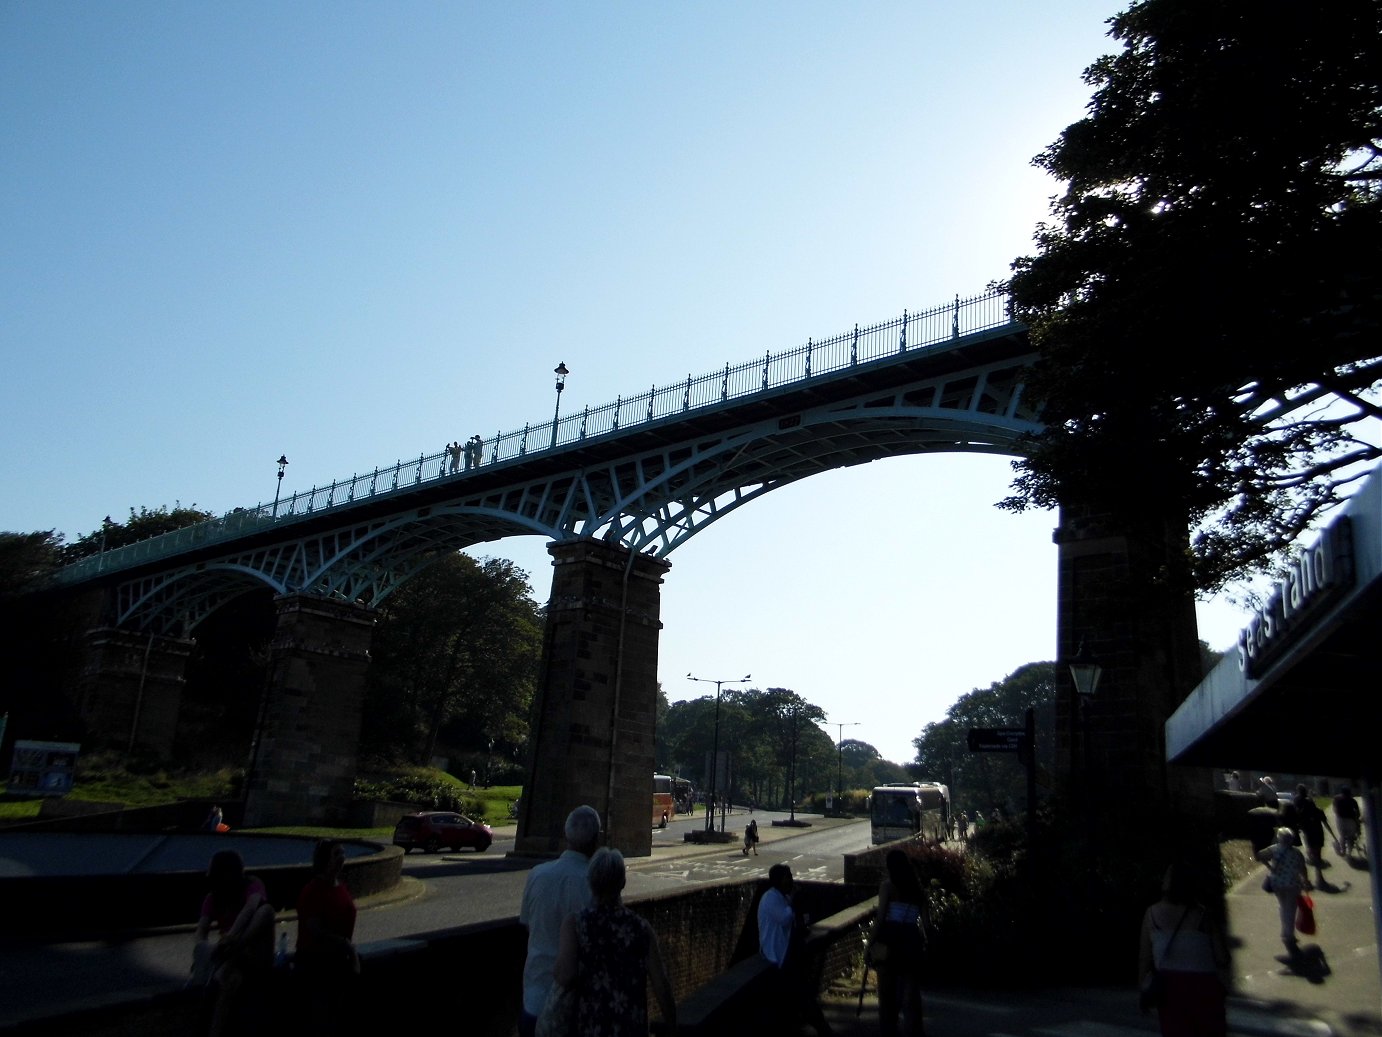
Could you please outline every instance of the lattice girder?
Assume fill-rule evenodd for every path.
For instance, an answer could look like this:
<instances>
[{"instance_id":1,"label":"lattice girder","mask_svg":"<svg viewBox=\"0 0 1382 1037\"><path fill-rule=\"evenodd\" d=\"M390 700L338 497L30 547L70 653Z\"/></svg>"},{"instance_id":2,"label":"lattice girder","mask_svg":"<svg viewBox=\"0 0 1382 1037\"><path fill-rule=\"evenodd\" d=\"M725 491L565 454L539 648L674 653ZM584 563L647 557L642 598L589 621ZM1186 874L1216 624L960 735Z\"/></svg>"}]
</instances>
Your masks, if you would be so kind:
<instances>
[{"instance_id":1,"label":"lattice girder","mask_svg":"<svg viewBox=\"0 0 1382 1037\"><path fill-rule=\"evenodd\" d=\"M783 392L739 409L753 413L712 430L697 422L671 418L652 424L657 437L629 435L630 452L576 447L561 453L580 467L543 466L541 453L508 468L512 480L457 480L444 487L455 495L440 500L435 486L430 504L399 506L396 512L352 521L352 507L339 509L340 525L121 582L117 594L118 622L162 630L189 629L220 605L257 585L279 593L304 593L377 606L408 579L441 554L514 535L541 535L553 540L583 537L604 538L634 550L666 555L712 523L771 490L821 472L894 456L932 452L1017 453L1022 435L1040 430L1039 419L1022 401L1022 356L848 394L833 386Z\"/></svg>"}]
</instances>

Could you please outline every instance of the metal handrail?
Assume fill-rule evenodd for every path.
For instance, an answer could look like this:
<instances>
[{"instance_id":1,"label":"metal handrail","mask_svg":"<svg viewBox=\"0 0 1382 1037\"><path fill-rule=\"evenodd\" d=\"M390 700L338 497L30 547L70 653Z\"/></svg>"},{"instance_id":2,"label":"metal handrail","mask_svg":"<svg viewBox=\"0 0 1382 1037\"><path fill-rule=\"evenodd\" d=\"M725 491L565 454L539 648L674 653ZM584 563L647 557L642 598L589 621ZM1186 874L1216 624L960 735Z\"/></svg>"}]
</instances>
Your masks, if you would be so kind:
<instances>
[{"instance_id":1,"label":"metal handrail","mask_svg":"<svg viewBox=\"0 0 1382 1037\"><path fill-rule=\"evenodd\" d=\"M952 303L840 334L750 361L650 390L638 395L566 415L557 420L496 434L493 440L483 443L478 465L448 474L448 454L442 451L318 487L266 504L262 503L70 563L56 574L60 582L78 582L106 571L241 537L260 529L408 489L438 479L464 479L478 468L516 460L532 454L549 453L598 437L828 376L859 366L951 342L965 336L1011 324L1004 294L993 290L964 300L957 295Z\"/></svg>"}]
</instances>

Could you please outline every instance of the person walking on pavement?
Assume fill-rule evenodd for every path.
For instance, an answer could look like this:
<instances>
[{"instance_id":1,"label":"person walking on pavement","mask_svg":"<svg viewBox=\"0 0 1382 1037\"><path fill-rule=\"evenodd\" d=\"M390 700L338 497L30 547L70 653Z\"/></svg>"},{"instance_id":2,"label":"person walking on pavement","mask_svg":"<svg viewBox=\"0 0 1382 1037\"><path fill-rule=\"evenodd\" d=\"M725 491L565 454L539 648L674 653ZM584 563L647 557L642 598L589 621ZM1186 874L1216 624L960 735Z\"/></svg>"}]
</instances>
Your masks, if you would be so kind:
<instances>
[{"instance_id":1,"label":"person walking on pavement","mask_svg":"<svg viewBox=\"0 0 1382 1037\"><path fill-rule=\"evenodd\" d=\"M1298 897L1301 892L1310 889L1304 857L1294 845L1295 837L1291 829L1284 826L1278 829L1275 844L1263 849L1258 856L1269 868L1263 884L1264 890L1275 895L1278 903L1281 938L1289 956L1294 961L1300 957L1300 948L1295 936L1295 921Z\"/></svg>"},{"instance_id":2,"label":"person walking on pavement","mask_svg":"<svg viewBox=\"0 0 1382 1037\"><path fill-rule=\"evenodd\" d=\"M1142 923L1139 957L1140 986L1145 991L1154 973L1159 976L1164 987L1157 1008L1162 1037L1227 1037L1226 996L1231 979L1229 954L1223 930L1197 897L1196 873L1188 863L1173 863L1164 876L1161 899L1147 908Z\"/></svg>"},{"instance_id":3,"label":"person walking on pavement","mask_svg":"<svg viewBox=\"0 0 1382 1037\"><path fill-rule=\"evenodd\" d=\"M745 829L744 842L742 852L746 856L752 851L753 855L758 855L757 846L759 840L758 829L756 820L751 820Z\"/></svg>"},{"instance_id":4,"label":"person walking on pavement","mask_svg":"<svg viewBox=\"0 0 1382 1037\"><path fill-rule=\"evenodd\" d=\"M1361 813L1357 800L1353 797L1351 787L1346 785L1341 787L1333 800L1333 810L1337 824L1338 853L1346 858L1351 857L1358 841Z\"/></svg>"},{"instance_id":5,"label":"person walking on pavement","mask_svg":"<svg viewBox=\"0 0 1382 1037\"><path fill-rule=\"evenodd\" d=\"M1315 802L1306 784L1299 784L1293 798L1295 821L1299 827L1306 850L1306 862L1315 869L1315 886L1322 888L1326 885L1323 874L1322 852L1324 844L1324 832L1327 827L1334 836L1333 829L1329 826L1325 814Z\"/></svg>"},{"instance_id":6,"label":"person walking on pavement","mask_svg":"<svg viewBox=\"0 0 1382 1037\"><path fill-rule=\"evenodd\" d=\"M537 1021L553 985L553 970L560 948L561 929L565 919L591 905L591 892L587 877L590 858L598 846L601 830L600 816L592 806L582 805L572 810L565 821L564 832L567 848L557 859L536 866L527 878L520 906L519 921L528 931L527 953L523 975L522 1004L518 1028L520 1037L534 1037Z\"/></svg>"}]
</instances>

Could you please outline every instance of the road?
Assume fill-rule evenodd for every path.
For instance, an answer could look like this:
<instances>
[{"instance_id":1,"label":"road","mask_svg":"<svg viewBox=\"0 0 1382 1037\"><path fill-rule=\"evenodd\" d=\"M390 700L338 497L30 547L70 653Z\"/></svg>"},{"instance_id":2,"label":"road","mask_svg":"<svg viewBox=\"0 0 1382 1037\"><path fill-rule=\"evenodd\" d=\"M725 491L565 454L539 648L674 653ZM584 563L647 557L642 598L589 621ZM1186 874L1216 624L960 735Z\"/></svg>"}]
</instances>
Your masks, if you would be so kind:
<instances>
[{"instance_id":1,"label":"road","mask_svg":"<svg viewBox=\"0 0 1382 1037\"><path fill-rule=\"evenodd\" d=\"M194 938L190 929L118 941L42 945L0 944L0 1025L43 1016L56 1005L72 1008L101 1004L114 994L155 993L178 987L186 978ZM493 846L485 853L408 854L404 861L404 879L397 893L363 901L356 928L356 942L367 943L473 923L516 917L527 873L536 861L506 856L513 849L513 829L498 829ZM772 863L787 861L799 879L837 880L842 872L841 853L864 848L870 840L866 823L832 821L813 828L773 828L770 821L787 817L760 810L755 814L763 837L759 855L745 857L737 846L693 846L682 839L686 830L703 827L704 816L676 821L653 833L653 854L648 858L629 858L627 901L679 887L763 876ZM747 814L732 814L727 827L742 830Z\"/></svg>"}]
</instances>

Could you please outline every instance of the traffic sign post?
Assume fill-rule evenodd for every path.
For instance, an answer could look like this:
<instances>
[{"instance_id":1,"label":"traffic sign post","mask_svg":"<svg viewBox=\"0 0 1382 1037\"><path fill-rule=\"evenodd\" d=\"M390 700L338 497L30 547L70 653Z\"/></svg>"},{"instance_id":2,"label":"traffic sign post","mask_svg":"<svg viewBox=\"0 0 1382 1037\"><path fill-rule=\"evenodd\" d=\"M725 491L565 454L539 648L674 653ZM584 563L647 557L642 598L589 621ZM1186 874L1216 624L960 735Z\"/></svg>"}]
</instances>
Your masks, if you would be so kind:
<instances>
[{"instance_id":1,"label":"traffic sign post","mask_svg":"<svg viewBox=\"0 0 1382 1037\"><path fill-rule=\"evenodd\" d=\"M1021 728L971 728L968 732L968 745L971 752L1020 752L1026 731Z\"/></svg>"},{"instance_id":2,"label":"traffic sign post","mask_svg":"<svg viewBox=\"0 0 1382 1037\"><path fill-rule=\"evenodd\" d=\"M969 728L967 739L969 750L973 752L994 752L1015 753L1027 772L1027 810L1029 831L1035 823L1036 809L1036 788L1035 727L1034 710L1030 708L1026 711L1024 728Z\"/></svg>"}]
</instances>

